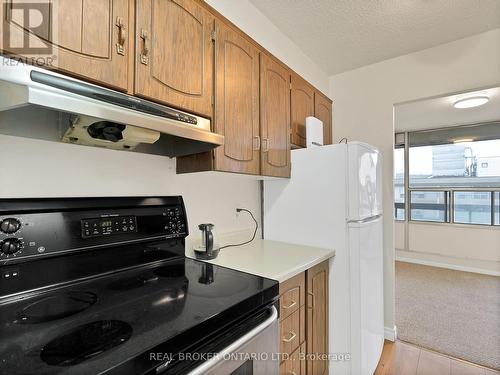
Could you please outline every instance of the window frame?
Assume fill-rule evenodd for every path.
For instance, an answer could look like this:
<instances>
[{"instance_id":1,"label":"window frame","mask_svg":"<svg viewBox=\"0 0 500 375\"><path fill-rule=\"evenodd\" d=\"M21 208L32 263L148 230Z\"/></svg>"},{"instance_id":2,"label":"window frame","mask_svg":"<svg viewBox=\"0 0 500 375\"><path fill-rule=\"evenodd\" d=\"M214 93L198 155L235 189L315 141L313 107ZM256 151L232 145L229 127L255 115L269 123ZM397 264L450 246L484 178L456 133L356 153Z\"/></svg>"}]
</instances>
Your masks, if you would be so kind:
<instances>
[{"instance_id":1,"label":"window frame","mask_svg":"<svg viewBox=\"0 0 500 375\"><path fill-rule=\"evenodd\" d=\"M444 187L410 188L409 183L409 131L395 133L393 152L397 148L404 148L404 190L405 194L404 207L405 212L404 219L396 219L395 215L396 209L396 203L394 200L393 209L393 219L395 223L401 223L406 225L410 223L415 224L449 225L460 226L467 226L489 228L500 230L500 222L496 222L495 207L499 204L496 199L500 200L500 187L487 187L483 188L479 187ZM454 192L489 192L491 195L491 220L490 224L469 223L454 222L455 213ZM431 191L444 192L446 209L445 214L445 221L415 220L411 219L411 197L412 191ZM404 143L400 141L404 138ZM393 191L393 200L394 198L394 189ZM393 182L393 190L394 188L394 180Z\"/></svg>"}]
</instances>

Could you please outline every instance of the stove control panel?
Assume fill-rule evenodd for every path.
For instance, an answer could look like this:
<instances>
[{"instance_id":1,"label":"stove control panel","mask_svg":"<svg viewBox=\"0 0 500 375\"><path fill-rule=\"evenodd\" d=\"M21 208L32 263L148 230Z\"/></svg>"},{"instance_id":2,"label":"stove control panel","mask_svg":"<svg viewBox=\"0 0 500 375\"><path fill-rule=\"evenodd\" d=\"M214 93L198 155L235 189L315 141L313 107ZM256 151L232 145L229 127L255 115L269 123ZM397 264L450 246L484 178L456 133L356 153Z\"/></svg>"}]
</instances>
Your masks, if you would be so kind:
<instances>
[{"instance_id":1,"label":"stove control panel","mask_svg":"<svg viewBox=\"0 0 500 375\"><path fill-rule=\"evenodd\" d=\"M81 233L83 238L125 233L130 233L137 232L137 221L135 216L116 216L112 217L85 219L81 220Z\"/></svg>"},{"instance_id":2,"label":"stove control panel","mask_svg":"<svg viewBox=\"0 0 500 375\"><path fill-rule=\"evenodd\" d=\"M122 246L160 240L171 241L173 246L184 246L183 242L188 233L187 217L182 197L178 196L165 197L68 198L23 199L0 200L0 266L25 261L31 259L87 250L94 251L118 245Z\"/></svg>"}]
</instances>

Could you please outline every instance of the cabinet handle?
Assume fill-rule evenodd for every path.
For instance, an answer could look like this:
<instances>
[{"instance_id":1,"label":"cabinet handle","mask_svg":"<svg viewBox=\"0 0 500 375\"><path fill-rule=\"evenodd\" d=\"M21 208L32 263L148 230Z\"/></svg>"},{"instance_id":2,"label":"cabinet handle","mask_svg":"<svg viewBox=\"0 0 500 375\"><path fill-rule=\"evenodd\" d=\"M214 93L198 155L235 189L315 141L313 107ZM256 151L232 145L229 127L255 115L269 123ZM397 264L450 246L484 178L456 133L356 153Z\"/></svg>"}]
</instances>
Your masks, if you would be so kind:
<instances>
[{"instance_id":1,"label":"cabinet handle","mask_svg":"<svg viewBox=\"0 0 500 375\"><path fill-rule=\"evenodd\" d=\"M283 338L282 341L286 343L288 343L292 341L296 338L296 333L294 331L290 331L291 336L288 338Z\"/></svg>"},{"instance_id":2,"label":"cabinet handle","mask_svg":"<svg viewBox=\"0 0 500 375\"><path fill-rule=\"evenodd\" d=\"M122 17L118 17L117 16L115 25L118 27L118 40L116 44L117 54L124 56L125 54L125 48L126 36L125 29L126 31L125 24Z\"/></svg>"},{"instance_id":3,"label":"cabinet handle","mask_svg":"<svg viewBox=\"0 0 500 375\"><path fill-rule=\"evenodd\" d=\"M256 151L260 150L261 146L261 139L259 135L253 137L253 150Z\"/></svg>"},{"instance_id":4,"label":"cabinet handle","mask_svg":"<svg viewBox=\"0 0 500 375\"><path fill-rule=\"evenodd\" d=\"M289 374L292 375L296 375L298 374L294 371L290 371Z\"/></svg>"},{"instance_id":5,"label":"cabinet handle","mask_svg":"<svg viewBox=\"0 0 500 375\"><path fill-rule=\"evenodd\" d=\"M282 306L284 310L285 309L289 309L295 306L297 303L296 301L292 300L292 303L288 305L284 305Z\"/></svg>"},{"instance_id":6,"label":"cabinet handle","mask_svg":"<svg viewBox=\"0 0 500 375\"><path fill-rule=\"evenodd\" d=\"M308 292L308 296L309 294L312 298L312 302L310 306L308 306L310 309L314 309L315 307L315 296L312 292Z\"/></svg>"},{"instance_id":7,"label":"cabinet handle","mask_svg":"<svg viewBox=\"0 0 500 375\"><path fill-rule=\"evenodd\" d=\"M141 29L141 33L140 37L143 41L143 45L142 52L140 56L140 60L142 64L147 65L148 65L149 61L149 52L148 40L149 36L147 30L143 29Z\"/></svg>"},{"instance_id":8,"label":"cabinet handle","mask_svg":"<svg viewBox=\"0 0 500 375\"><path fill-rule=\"evenodd\" d=\"M263 149L263 152L269 152L270 144L270 139L266 138L263 138L262 141L264 144L265 145Z\"/></svg>"}]
</instances>

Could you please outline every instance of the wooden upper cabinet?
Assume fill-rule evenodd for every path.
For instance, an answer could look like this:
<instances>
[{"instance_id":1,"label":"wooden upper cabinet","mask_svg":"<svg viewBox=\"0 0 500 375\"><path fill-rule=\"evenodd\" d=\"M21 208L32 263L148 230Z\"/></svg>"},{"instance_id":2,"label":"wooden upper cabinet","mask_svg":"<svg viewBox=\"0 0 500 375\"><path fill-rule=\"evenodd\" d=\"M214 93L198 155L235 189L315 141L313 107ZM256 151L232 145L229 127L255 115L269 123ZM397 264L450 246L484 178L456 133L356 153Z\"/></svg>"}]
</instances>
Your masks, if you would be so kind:
<instances>
[{"instance_id":1,"label":"wooden upper cabinet","mask_svg":"<svg viewBox=\"0 0 500 375\"><path fill-rule=\"evenodd\" d=\"M261 56L260 79L261 147L262 151L261 156L261 174L267 176L286 177L290 177L290 71L285 67L272 58L262 52Z\"/></svg>"},{"instance_id":2,"label":"wooden upper cabinet","mask_svg":"<svg viewBox=\"0 0 500 375\"><path fill-rule=\"evenodd\" d=\"M308 301L307 306L307 353L312 354L314 358L321 358L321 355L328 353L328 284L329 262L325 261L307 270L306 283L307 297ZM313 375L322 375L328 373L328 361L310 359L307 364L307 373Z\"/></svg>"},{"instance_id":3,"label":"wooden upper cabinet","mask_svg":"<svg viewBox=\"0 0 500 375\"><path fill-rule=\"evenodd\" d=\"M207 10L194 0L139 0L137 4L135 94L205 116L212 117L213 73L213 48L212 33L214 29L214 18Z\"/></svg>"},{"instance_id":4,"label":"wooden upper cabinet","mask_svg":"<svg viewBox=\"0 0 500 375\"><path fill-rule=\"evenodd\" d=\"M322 94L316 91L314 94L314 116L323 122L324 142L325 145L332 144L332 101L326 97Z\"/></svg>"},{"instance_id":5,"label":"wooden upper cabinet","mask_svg":"<svg viewBox=\"0 0 500 375\"><path fill-rule=\"evenodd\" d=\"M46 64L46 68L51 68L118 89L127 90L129 81L128 74L130 47L129 42L132 35L131 31L133 27L130 22L133 18L130 13L129 6L129 0L62 0L56 1L44 0L31 3L36 5L44 16L44 20L40 27L28 29L25 24L24 14L30 5L26 1L18 0L11 0L4 3L0 10L3 34L8 30L10 42L3 46L4 53L19 56L26 56L39 55L45 58L36 62L47 61L53 56L52 64ZM53 50L37 52L36 48L43 48L49 45Z\"/></svg>"},{"instance_id":6,"label":"wooden upper cabinet","mask_svg":"<svg viewBox=\"0 0 500 375\"><path fill-rule=\"evenodd\" d=\"M301 147L306 147L306 132L305 121L306 117L314 115L314 88L303 79L294 73L291 78L291 119L292 131L291 142L294 146Z\"/></svg>"},{"instance_id":7,"label":"wooden upper cabinet","mask_svg":"<svg viewBox=\"0 0 500 375\"><path fill-rule=\"evenodd\" d=\"M253 44L239 33L222 23L216 20L216 51L215 55L216 73L215 126L215 131L225 136L224 145L215 149L215 170L226 171L250 174L260 174L259 125L259 52Z\"/></svg>"}]
</instances>

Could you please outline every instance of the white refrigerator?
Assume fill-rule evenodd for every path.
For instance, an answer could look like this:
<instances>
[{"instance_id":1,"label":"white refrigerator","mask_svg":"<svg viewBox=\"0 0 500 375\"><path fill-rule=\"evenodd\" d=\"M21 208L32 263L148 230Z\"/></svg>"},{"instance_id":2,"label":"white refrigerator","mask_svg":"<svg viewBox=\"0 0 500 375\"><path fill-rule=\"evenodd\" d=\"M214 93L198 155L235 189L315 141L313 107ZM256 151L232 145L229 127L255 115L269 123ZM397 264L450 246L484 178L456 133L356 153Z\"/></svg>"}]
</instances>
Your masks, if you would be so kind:
<instances>
[{"instance_id":1,"label":"white refrigerator","mask_svg":"<svg viewBox=\"0 0 500 375\"><path fill-rule=\"evenodd\" d=\"M264 180L264 239L335 249L336 255L330 261L329 284L329 330L330 374L372 375L382 352L384 336L383 295L383 238L382 215L382 161L380 152L372 146L358 142L295 150L291 154L292 171L290 180Z\"/></svg>"}]
</instances>

